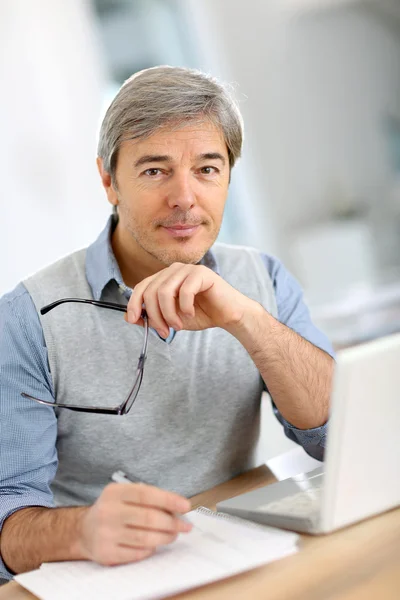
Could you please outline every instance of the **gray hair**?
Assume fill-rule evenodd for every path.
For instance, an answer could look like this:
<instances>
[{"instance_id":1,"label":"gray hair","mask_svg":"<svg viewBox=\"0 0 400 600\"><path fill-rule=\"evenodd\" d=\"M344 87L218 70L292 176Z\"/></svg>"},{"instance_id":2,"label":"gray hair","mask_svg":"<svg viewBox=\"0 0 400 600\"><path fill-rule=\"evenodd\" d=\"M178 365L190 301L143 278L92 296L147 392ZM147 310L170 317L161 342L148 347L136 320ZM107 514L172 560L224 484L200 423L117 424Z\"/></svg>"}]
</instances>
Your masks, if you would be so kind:
<instances>
[{"instance_id":1,"label":"gray hair","mask_svg":"<svg viewBox=\"0 0 400 600\"><path fill-rule=\"evenodd\" d=\"M222 131L227 147L230 167L232 168L240 155L243 141L243 124L241 114L230 90L212 77L196 70L180 67L159 66L141 71L130 77L122 86L107 111L102 123L99 136L98 155L103 161L104 168L111 176L112 180L116 185L115 176L119 148L123 141L149 137L160 128L170 125L179 127L201 118L208 119Z\"/></svg>"}]
</instances>

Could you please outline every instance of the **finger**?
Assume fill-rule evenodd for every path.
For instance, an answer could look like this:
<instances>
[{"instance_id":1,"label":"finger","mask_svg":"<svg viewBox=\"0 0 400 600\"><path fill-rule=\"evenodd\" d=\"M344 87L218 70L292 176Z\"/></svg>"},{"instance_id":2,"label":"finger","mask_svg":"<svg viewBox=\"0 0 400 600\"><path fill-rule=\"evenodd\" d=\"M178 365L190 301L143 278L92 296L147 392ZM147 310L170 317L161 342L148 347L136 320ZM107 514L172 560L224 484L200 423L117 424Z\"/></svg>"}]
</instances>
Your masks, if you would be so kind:
<instances>
[{"instance_id":1,"label":"finger","mask_svg":"<svg viewBox=\"0 0 400 600\"><path fill-rule=\"evenodd\" d=\"M191 504L189 500L177 494L152 486L144 484L119 484L121 488L121 499L124 503L158 508L171 513L179 513L183 514L187 512L191 509Z\"/></svg>"},{"instance_id":2,"label":"finger","mask_svg":"<svg viewBox=\"0 0 400 600\"><path fill-rule=\"evenodd\" d=\"M157 292L157 283L153 281L146 289L143 297L149 321L149 325L158 332L161 337L167 338L169 334L169 326L163 317L159 304Z\"/></svg>"},{"instance_id":3,"label":"finger","mask_svg":"<svg viewBox=\"0 0 400 600\"><path fill-rule=\"evenodd\" d=\"M185 265L178 271L173 274L158 286L158 301L163 317L168 324L170 326L177 330L182 329L183 325L182 321L177 311L177 304L176 299L179 297L180 289L186 279L193 270L193 265Z\"/></svg>"},{"instance_id":4,"label":"finger","mask_svg":"<svg viewBox=\"0 0 400 600\"><path fill-rule=\"evenodd\" d=\"M172 273L181 267L181 263L174 263L169 267L143 280L136 285L129 300L127 310L127 321L133 324L137 322L140 317L144 300L144 294L149 285L155 281L159 281L160 283Z\"/></svg>"},{"instance_id":5,"label":"finger","mask_svg":"<svg viewBox=\"0 0 400 600\"><path fill-rule=\"evenodd\" d=\"M95 561L103 565L112 566L137 562L152 556L155 552L155 548L140 548L126 547L123 545L118 545L108 554L106 558Z\"/></svg>"},{"instance_id":6,"label":"finger","mask_svg":"<svg viewBox=\"0 0 400 600\"><path fill-rule=\"evenodd\" d=\"M143 327L144 325L144 323L143 318L139 318L134 324ZM133 321L129 321L128 313L125 313L124 318L126 322L131 324L132 322Z\"/></svg>"},{"instance_id":7,"label":"finger","mask_svg":"<svg viewBox=\"0 0 400 600\"><path fill-rule=\"evenodd\" d=\"M163 510L140 506L127 505L122 505L125 507L119 513L121 521L124 526L136 527L153 530L161 531L169 533L186 532L192 530L192 524L187 522L172 514Z\"/></svg>"},{"instance_id":8,"label":"finger","mask_svg":"<svg viewBox=\"0 0 400 600\"><path fill-rule=\"evenodd\" d=\"M193 270L189 273L180 287L178 301L179 299L179 308L183 314L193 317L195 313L194 304L196 295L202 292L209 290L214 284L212 272L208 273L209 269L199 267L195 270Z\"/></svg>"},{"instance_id":9,"label":"finger","mask_svg":"<svg viewBox=\"0 0 400 600\"><path fill-rule=\"evenodd\" d=\"M136 285L132 293L128 303L127 310L127 318L128 322L134 324L140 319L142 310L143 300L143 295L146 289L150 284L158 275L158 272L156 274L146 278Z\"/></svg>"}]
</instances>

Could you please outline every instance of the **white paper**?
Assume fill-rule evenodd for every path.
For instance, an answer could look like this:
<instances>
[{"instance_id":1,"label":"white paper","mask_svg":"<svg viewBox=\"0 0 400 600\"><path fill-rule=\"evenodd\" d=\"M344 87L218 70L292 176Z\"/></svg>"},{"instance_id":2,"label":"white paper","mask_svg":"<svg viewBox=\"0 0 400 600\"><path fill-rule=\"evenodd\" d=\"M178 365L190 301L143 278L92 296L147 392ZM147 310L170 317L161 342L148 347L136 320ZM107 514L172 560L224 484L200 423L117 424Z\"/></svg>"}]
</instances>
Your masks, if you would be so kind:
<instances>
[{"instance_id":1,"label":"white paper","mask_svg":"<svg viewBox=\"0 0 400 600\"><path fill-rule=\"evenodd\" d=\"M289 451L279 455L267 461L266 463L268 467L279 481L298 475L302 473L307 473L319 467L323 464L305 453L303 448L299 446Z\"/></svg>"},{"instance_id":2,"label":"white paper","mask_svg":"<svg viewBox=\"0 0 400 600\"><path fill-rule=\"evenodd\" d=\"M181 534L175 542L158 550L155 555L141 562L113 567L104 567L91 562L77 561L44 564L40 569L14 577L16 581L43 600L99 600L111 598L115 600L155 600L241 572L297 552L296 542L298 535L272 528L227 519L192 510L187 516L195 526L189 534Z\"/></svg>"}]
</instances>

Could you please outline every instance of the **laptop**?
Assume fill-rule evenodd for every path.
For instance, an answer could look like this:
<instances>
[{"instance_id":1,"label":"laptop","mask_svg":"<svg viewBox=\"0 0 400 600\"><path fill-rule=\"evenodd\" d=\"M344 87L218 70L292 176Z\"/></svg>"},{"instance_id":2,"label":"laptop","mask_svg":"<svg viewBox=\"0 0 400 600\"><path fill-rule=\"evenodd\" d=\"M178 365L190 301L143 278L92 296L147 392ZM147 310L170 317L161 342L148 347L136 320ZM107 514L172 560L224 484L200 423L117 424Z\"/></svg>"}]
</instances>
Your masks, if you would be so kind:
<instances>
[{"instance_id":1,"label":"laptop","mask_svg":"<svg viewBox=\"0 0 400 600\"><path fill-rule=\"evenodd\" d=\"M219 503L216 508L220 511L265 524L296 531L314 534L324 534L391 509L400 505L400 334L396 334L338 352L331 399L331 409L324 463L313 471L272 484Z\"/></svg>"}]
</instances>

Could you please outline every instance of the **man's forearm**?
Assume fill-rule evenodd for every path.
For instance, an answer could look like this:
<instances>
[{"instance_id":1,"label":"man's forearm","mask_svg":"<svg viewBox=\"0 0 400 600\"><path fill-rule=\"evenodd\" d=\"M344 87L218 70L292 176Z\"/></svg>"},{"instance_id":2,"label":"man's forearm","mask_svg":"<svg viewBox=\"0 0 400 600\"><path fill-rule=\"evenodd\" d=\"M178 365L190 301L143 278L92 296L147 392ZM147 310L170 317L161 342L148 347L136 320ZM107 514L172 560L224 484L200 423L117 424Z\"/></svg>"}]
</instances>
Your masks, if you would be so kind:
<instances>
[{"instance_id":1,"label":"man's forearm","mask_svg":"<svg viewBox=\"0 0 400 600\"><path fill-rule=\"evenodd\" d=\"M2 559L9 570L16 574L38 568L44 562L70 560L77 560L85 558L79 544L81 516L87 511L87 507L61 508L28 507L20 510L12 514L4 523L0 538L0 547Z\"/></svg>"},{"instance_id":2,"label":"man's forearm","mask_svg":"<svg viewBox=\"0 0 400 600\"><path fill-rule=\"evenodd\" d=\"M328 419L334 360L327 354L276 320L258 303L254 303L253 308L242 322L230 331L242 344L249 353L260 372L279 411L288 422L300 429L309 429L323 425Z\"/></svg>"}]
</instances>

